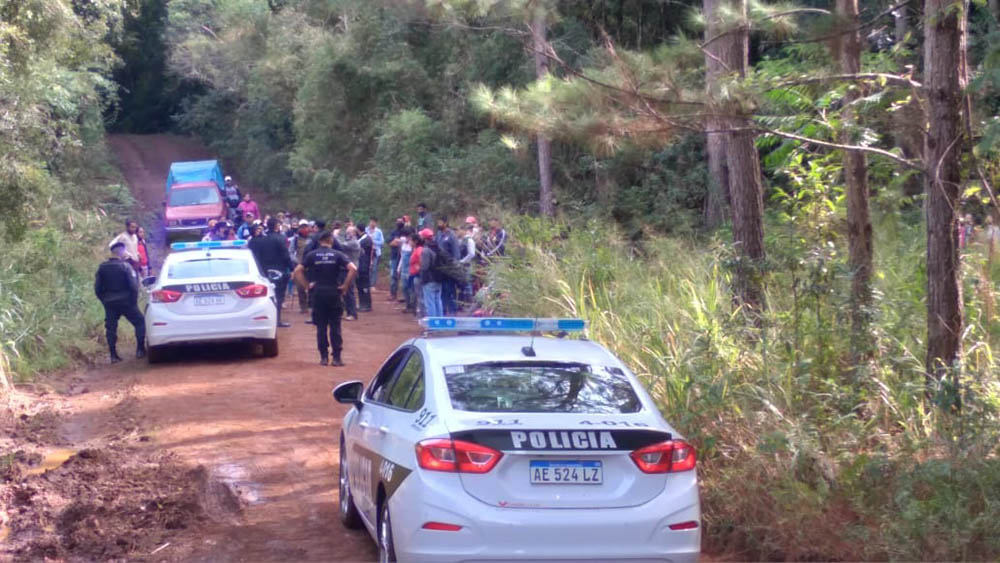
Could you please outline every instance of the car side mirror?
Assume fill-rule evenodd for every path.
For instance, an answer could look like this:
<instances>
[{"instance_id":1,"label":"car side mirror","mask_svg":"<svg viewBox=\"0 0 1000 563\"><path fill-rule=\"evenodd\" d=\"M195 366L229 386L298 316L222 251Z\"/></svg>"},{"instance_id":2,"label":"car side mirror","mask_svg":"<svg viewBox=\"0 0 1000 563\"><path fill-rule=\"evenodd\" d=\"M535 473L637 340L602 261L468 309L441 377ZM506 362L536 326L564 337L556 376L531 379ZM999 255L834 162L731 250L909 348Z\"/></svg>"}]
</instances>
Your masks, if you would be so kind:
<instances>
[{"instance_id":1,"label":"car side mirror","mask_svg":"<svg viewBox=\"0 0 1000 563\"><path fill-rule=\"evenodd\" d=\"M156 277L152 276L148 277L146 277L141 280L141 284L144 288L148 288L153 286L156 282Z\"/></svg>"},{"instance_id":2,"label":"car side mirror","mask_svg":"<svg viewBox=\"0 0 1000 563\"><path fill-rule=\"evenodd\" d=\"M354 406L360 411L362 404L361 398L363 391L363 382L355 380L340 384L332 390L332 394L335 400L343 404L349 404Z\"/></svg>"}]
</instances>

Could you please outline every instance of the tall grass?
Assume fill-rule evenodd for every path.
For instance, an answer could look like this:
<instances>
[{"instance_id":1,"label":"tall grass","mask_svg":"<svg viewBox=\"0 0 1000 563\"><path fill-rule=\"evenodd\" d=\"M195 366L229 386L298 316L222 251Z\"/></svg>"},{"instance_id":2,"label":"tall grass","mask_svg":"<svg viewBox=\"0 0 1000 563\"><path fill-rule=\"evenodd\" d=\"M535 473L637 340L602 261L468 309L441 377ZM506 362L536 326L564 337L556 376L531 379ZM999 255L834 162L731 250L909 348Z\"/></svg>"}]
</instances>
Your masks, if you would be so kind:
<instances>
[{"instance_id":1,"label":"tall grass","mask_svg":"<svg viewBox=\"0 0 1000 563\"><path fill-rule=\"evenodd\" d=\"M11 379L24 381L39 372L57 369L89 358L103 347L102 309L93 292L94 277L97 266L108 254L106 244L114 234L122 229L122 219L134 206L134 200L119 179L118 173L110 164L99 139L75 158L66 160L58 175L47 176L38 183L39 192L31 195L29 228L22 239L3 241L4 250L0 254L0 371L10 374Z\"/></svg>"},{"instance_id":2,"label":"tall grass","mask_svg":"<svg viewBox=\"0 0 1000 563\"><path fill-rule=\"evenodd\" d=\"M850 278L838 240L813 239L795 226L773 225L767 293L769 310L759 330L732 306L729 290L729 249L718 241L651 238L632 246L604 223L571 228L522 218L511 227L519 247L491 272L500 310L514 314L579 316L590 320L590 337L612 348L646 383L667 416L699 448L707 549L734 552L748 559L897 559L920 560L995 559L1000 557L1000 465L997 455L1000 441L1000 363L991 354L996 341L980 310L986 284L970 272L966 290L969 327L965 334L966 363L955 368L957 385L927 385L922 370L925 330L922 228L888 215L877 228L876 302L872 335L876 359L864 366L850 366L847 302Z\"/></svg>"}]
</instances>

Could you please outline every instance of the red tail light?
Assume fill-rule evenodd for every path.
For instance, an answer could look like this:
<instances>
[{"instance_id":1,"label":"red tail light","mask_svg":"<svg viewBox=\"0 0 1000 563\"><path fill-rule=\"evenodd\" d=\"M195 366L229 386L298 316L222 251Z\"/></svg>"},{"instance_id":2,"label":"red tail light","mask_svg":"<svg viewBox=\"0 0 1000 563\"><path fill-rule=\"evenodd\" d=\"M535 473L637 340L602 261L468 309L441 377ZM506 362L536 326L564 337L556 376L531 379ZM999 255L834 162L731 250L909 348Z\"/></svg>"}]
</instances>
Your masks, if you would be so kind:
<instances>
[{"instance_id":1,"label":"red tail light","mask_svg":"<svg viewBox=\"0 0 1000 563\"><path fill-rule=\"evenodd\" d=\"M416 454L419 466L424 469L439 471L482 474L487 473L493 469L502 457L502 453L491 448L468 442L445 439L433 439L420 442L416 446Z\"/></svg>"},{"instance_id":2,"label":"red tail light","mask_svg":"<svg viewBox=\"0 0 1000 563\"><path fill-rule=\"evenodd\" d=\"M246 298L250 298L263 297L268 295L268 290L267 286L259 284L255 284L246 286L236 289L236 293L239 297Z\"/></svg>"},{"instance_id":3,"label":"red tail light","mask_svg":"<svg viewBox=\"0 0 1000 563\"><path fill-rule=\"evenodd\" d=\"M645 447L631 452L631 457L641 471L652 474L659 473L681 472L694 469L696 465L696 457L694 448L689 444L680 440L671 440Z\"/></svg>"},{"instance_id":4,"label":"red tail light","mask_svg":"<svg viewBox=\"0 0 1000 563\"><path fill-rule=\"evenodd\" d=\"M421 528L428 530L441 531L460 531L462 528L462 526L453 524L437 522L426 522Z\"/></svg>"},{"instance_id":5,"label":"red tail light","mask_svg":"<svg viewBox=\"0 0 1000 563\"><path fill-rule=\"evenodd\" d=\"M670 529L675 531L695 529L698 528L699 525L697 521L686 521L686 522L671 524L669 526Z\"/></svg>"},{"instance_id":6,"label":"red tail light","mask_svg":"<svg viewBox=\"0 0 1000 563\"><path fill-rule=\"evenodd\" d=\"M153 303L171 303L176 302L182 298L183 293L178 291L163 289L151 292L151 299Z\"/></svg>"}]
</instances>

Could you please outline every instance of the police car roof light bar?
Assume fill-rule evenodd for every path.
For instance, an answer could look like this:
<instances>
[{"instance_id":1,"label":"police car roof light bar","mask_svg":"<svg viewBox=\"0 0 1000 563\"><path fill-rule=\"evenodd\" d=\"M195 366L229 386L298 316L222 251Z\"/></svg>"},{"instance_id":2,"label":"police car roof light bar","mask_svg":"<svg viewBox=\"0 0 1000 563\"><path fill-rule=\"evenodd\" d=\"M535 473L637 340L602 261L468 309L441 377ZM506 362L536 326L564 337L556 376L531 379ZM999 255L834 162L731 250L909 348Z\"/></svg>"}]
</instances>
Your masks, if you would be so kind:
<instances>
[{"instance_id":1,"label":"police car roof light bar","mask_svg":"<svg viewBox=\"0 0 1000 563\"><path fill-rule=\"evenodd\" d=\"M460 331L493 332L582 332L587 330L588 322L582 319L566 318L511 318L489 317L480 318L476 317L425 317L419 321L421 326L428 332Z\"/></svg>"},{"instance_id":2,"label":"police car roof light bar","mask_svg":"<svg viewBox=\"0 0 1000 563\"><path fill-rule=\"evenodd\" d=\"M231 248L239 248L246 247L249 242L245 240L233 240L229 241L209 241L187 242L176 242L171 244L170 248L177 251L188 250L210 249Z\"/></svg>"}]
</instances>

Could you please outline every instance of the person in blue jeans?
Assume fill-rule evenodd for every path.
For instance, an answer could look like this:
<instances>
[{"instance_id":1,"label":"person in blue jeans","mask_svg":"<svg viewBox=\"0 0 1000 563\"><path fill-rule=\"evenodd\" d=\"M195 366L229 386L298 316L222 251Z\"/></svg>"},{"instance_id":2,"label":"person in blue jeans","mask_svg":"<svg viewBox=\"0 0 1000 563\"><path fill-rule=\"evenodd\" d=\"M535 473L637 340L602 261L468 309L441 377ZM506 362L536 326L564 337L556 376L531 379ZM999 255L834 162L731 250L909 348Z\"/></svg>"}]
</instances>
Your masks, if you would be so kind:
<instances>
[{"instance_id":1,"label":"person in blue jeans","mask_svg":"<svg viewBox=\"0 0 1000 563\"><path fill-rule=\"evenodd\" d=\"M370 287L374 288L376 284L378 268L381 258L382 252L385 242L384 236L382 231L378 226L378 222L375 217L371 217L368 226L365 230L366 234L371 238L373 245L373 250L370 262Z\"/></svg>"},{"instance_id":2,"label":"person in blue jeans","mask_svg":"<svg viewBox=\"0 0 1000 563\"><path fill-rule=\"evenodd\" d=\"M437 221L437 233L434 238L438 251L448 253L455 261L459 261L461 257L460 254L459 243L454 231L448 226L448 218L445 216L440 216ZM442 301L444 314L449 315L455 314L458 310L456 299L456 294L457 284L451 278L445 277L439 280L442 285Z\"/></svg>"},{"instance_id":3,"label":"person in blue jeans","mask_svg":"<svg viewBox=\"0 0 1000 563\"><path fill-rule=\"evenodd\" d=\"M433 232L429 229L424 229L418 234L424 239L424 243L420 258L420 283L423 295L425 315L429 317L439 317L444 315L442 304L442 276L433 270L433 266L437 252L441 252L433 237Z\"/></svg>"}]
</instances>

